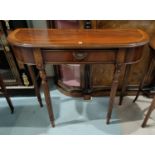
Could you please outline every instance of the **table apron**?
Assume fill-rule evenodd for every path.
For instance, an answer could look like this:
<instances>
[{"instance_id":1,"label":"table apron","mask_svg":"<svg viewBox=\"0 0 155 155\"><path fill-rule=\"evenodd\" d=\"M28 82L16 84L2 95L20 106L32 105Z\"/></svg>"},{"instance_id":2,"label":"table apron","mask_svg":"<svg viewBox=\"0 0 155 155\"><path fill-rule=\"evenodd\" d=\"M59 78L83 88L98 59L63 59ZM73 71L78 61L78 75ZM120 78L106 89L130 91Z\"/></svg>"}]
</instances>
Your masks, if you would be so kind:
<instances>
[{"instance_id":1,"label":"table apron","mask_svg":"<svg viewBox=\"0 0 155 155\"><path fill-rule=\"evenodd\" d=\"M142 53L142 48L141 47L137 47L135 48L129 48L113 49L87 50L83 49L79 50L77 49L65 50L60 50L44 49L40 49L42 57L44 64L106 64L111 64L116 63L116 60L122 63L131 64L136 63L139 61L140 61ZM35 50L35 48L14 47L13 47L14 48L14 52L17 59L20 63L22 63L30 65L35 65L34 55L33 53Z\"/></svg>"}]
</instances>

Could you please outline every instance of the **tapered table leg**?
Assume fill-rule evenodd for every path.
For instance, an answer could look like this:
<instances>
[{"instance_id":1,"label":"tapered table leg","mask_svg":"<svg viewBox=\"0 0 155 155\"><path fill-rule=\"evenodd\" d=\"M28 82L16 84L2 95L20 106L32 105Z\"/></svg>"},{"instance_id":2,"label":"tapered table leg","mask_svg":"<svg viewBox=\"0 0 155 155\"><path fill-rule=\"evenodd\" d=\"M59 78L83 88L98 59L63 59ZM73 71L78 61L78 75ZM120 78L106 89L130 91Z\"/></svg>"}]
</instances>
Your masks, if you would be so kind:
<instances>
[{"instance_id":1,"label":"tapered table leg","mask_svg":"<svg viewBox=\"0 0 155 155\"><path fill-rule=\"evenodd\" d=\"M114 77L113 79L112 86L110 94L110 98L108 110L107 116L107 120L106 123L109 124L112 113L112 111L114 103L116 93L118 86L118 82L120 81L118 81L120 74L122 70L123 64L116 64L115 68Z\"/></svg>"},{"instance_id":2,"label":"tapered table leg","mask_svg":"<svg viewBox=\"0 0 155 155\"><path fill-rule=\"evenodd\" d=\"M145 118L142 124L142 127L145 127L148 120L152 112L155 108L155 96L150 106Z\"/></svg>"},{"instance_id":3,"label":"tapered table leg","mask_svg":"<svg viewBox=\"0 0 155 155\"><path fill-rule=\"evenodd\" d=\"M52 127L56 126L55 125L54 120L54 115L53 111L52 104L50 96L50 93L47 80L47 76L46 75L44 61L42 56L42 52L39 48L35 48L33 53L36 65L37 69L38 67L40 77L41 77L43 89L45 97L45 99L46 103L49 116Z\"/></svg>"},{"instance_id":4,"label":"tapered table leg","mask_svg":"<svg viewBox=\"0 0 155 155\"><path fill-rule=\"evenodd\" d=\"M40 90L38 86L36 76L33 70L33 66L29 66L28 64L28 70L30 74L34 87L36 96L37 96L38 101L40 105L40 107L43 107L41 96L40 94Z\"/></svg>"},{"instance_id":5,"label":"tapered table leg","mask_svg":"<svg viewBox=\"0 0 155 155\"><path fill-rule=\"evenodd\" d=\"M122 88L120 96L119 105L122 105L123 98L125 94L128 82L128 79L131 68L131 67L130 63L129 65L126 65L125 70L124 78L123 79Z\"/></svg>"},{"instance_id":6,"label":"tapered table leg","mask_svg":"<svg viewBox=\"0 0 155 155\"><path fill-rule=\"evenodd\" d=\"M85 64L84 67L84 89L83 87L84 98L85 100L89 100L91 97L91 95L90 95L92 91L91 86L91 70L92 66L89 64Z\"/></svg>"},{"instance_id":7,"label":"tapered table leg","mask_svg":"<svg viewBox=\"0 0 155 155\"><path fill-rule=\"evenodd\" d=\"M53 111L52 104L50 96L50 93L47 80L46 74L44 69L40 70L39 69L39 73L42 80L42 84L44 92L45 98L46 103L49 116L52 127L56 126L55 125L54 120L54 115Z\"/></svg>"},{"instance_id":8,"label":"tapered table leg","mask_svg":"<svg viewBox=\"0 0 155 155\"><path fill-rule=\"evenodd\" d=\"M2 78L1 77L0 75L0 84L2 91L2 92L4 95L10 108L12 114L13 112L14 114L14 108L9 96L7 91L5 87L5 85Z\"/></svg>"}]
</instances>

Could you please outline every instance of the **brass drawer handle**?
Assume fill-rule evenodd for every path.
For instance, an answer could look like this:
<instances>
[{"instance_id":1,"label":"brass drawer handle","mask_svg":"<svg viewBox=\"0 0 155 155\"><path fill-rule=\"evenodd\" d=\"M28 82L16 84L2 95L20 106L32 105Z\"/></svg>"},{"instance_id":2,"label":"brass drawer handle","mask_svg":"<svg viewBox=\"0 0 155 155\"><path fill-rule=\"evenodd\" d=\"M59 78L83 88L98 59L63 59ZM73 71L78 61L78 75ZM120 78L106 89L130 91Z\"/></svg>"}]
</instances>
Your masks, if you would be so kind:
<instances>
[{"instance_id":1,"label":"brass drawer handle","mask_svg":"<svg viewBox=\"0 0 155 155\"><path fill-rule=\"evenodd\" d=\"M86 58L88 54L87 52L79 51L75 51L77 52L73 52L73 55L76 60L82 60Z\"/></svg>"}]
</instances>

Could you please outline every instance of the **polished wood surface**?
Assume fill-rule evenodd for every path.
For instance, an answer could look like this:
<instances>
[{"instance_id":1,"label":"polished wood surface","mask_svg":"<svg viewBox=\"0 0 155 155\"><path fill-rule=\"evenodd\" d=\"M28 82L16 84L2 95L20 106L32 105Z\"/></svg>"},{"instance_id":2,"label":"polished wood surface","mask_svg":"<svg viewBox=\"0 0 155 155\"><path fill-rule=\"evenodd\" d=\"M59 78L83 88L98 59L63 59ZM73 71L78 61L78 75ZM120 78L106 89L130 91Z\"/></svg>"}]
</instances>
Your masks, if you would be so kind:
<instances>
[{"instance_id":1,"label":"polished wood surface","mask_svg":"<svg viewBox=\"0 0 155 155\"><path fill-rule=\"evenodd\" d=\"M17 60L23 63L30 65L35 65L39 70L40 76L42 80L42 84L44 89L45 98L50 119L52 126L54 126L54 115L52 106L50 96L45 69L45 64L48 63L54 64L75 63L79 64L104 63L110 63L115 64L115 69L110 96L110 101L107 116L107 124L109 123L111 116L114 102L114 98L118 87L119 78L126 64L131 64L136 63L141 60L144 45L148 43L149 39L148 35L144 31L137 29L117 29L97 30L93 29L89 30L57 30L49 29L45 30L41 29L17 29L8 36L8 41L12 46L14 50Z\"/></svg>"},{"instance_id":2,"label":"polished wood surface","mask_svg":"<svg viewBox=\"0 0 155 155\"><path fill-rule=\"evenodd\" d=\"M17 29L9 35L8 40L11 43L17 46L28 47L35 47L48 48L48 47L53 49L58 48L69 49L75 47L80 49L83 48L97 49L104 48L110 48L131 47L135 47L143 45L147 43L148 41L148 35L143 31L139 29L108 29L104 30L94 29L64 29L57 29Z\"/></svg>"}]
</instances>

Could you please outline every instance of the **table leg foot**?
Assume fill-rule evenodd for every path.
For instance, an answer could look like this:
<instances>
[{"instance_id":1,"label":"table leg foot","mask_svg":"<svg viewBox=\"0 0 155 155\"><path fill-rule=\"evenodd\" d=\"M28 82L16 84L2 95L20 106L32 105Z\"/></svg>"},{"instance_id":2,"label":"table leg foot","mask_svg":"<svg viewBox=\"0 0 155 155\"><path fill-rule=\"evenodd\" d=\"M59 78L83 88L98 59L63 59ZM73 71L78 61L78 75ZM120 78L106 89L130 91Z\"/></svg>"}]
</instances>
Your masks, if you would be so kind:
<instances>
[{"instance_id":1,"label":"table leg foot","mask_svg":"<svg viewBox=\"0 0 155 155\"><path fill-rule=\"evenodd\" d=\"M110 118L111 118L109 114L107 114L106 124L108 124L106 125L110 124Z\"/></svg>"},{"instance_id":2,"label":"table leg foot","mask_svg":"<svg viewBox=\"0 0 155 155\"><path fill-rule=\"evenodd\" d=\"M14 114L14 107L11 107L11 114Z\"/></svg>"},{"instance_id":3,"label":"table leg foot","mask_svg":"<svg viewBox=\"0 0 155 155\"><path fill-rule=\"evenodd\" d=\"M52 120L51 124L54 129L55 126L55 122L53 121Z\"/></svg>"},{"instance_id":4,"label":"table leg foot","mask_svg":"<svg viewBox=\"0 0 155 155\"><path fill-rule=\"evenodd\" d=\"M141 126L142 128L146 127L146 124L144 123L143 122Z\"/></svg>"},{"instance_id":5,"label":"table leg foot","mask_svg":"<svg viewBox=\"0 0 155 155\"><path fill-rule=\"evenodd\" d=\"M140 92L140 90L138 90L135 98L133 101L133 103L135 103L139 96Z\"/></svg>"},{"instance_id":6,"label":"table leg foot","mask_svg":"<svg viewBox=\"0 0 155 155\"><path fill-rule=\"evenodd\" d=\"M121 95L120 97L119 104L117 105L122 105L122 103L124 95Z\"/></svg>"},{"instance_id":7,"label":"table leg foot","mask_svg":"<svg viewBox=\"0 0 155 155\"><path fill-rule=\"evenodd\" d=\"M38 96L37 96L39 104L42 109L43 106L42 100L40 94L40 92Z\"/></svg>"},{"instance_id":8,"label":"table leg foot","mask_svg":"<svg viewBox=\"0 0 155 155\"><path fill-rule=\"evenodd\" d=\"M10 99L8 96L8 95L5 94L7 102L10 108L11 114L15 113L14 112L14 108Z\"/></svg>"}]
</instances>

